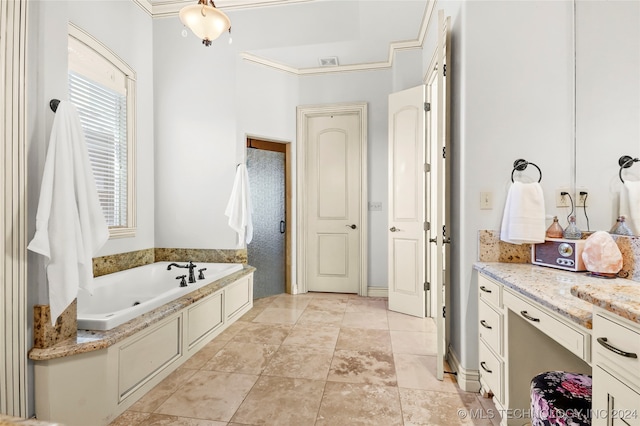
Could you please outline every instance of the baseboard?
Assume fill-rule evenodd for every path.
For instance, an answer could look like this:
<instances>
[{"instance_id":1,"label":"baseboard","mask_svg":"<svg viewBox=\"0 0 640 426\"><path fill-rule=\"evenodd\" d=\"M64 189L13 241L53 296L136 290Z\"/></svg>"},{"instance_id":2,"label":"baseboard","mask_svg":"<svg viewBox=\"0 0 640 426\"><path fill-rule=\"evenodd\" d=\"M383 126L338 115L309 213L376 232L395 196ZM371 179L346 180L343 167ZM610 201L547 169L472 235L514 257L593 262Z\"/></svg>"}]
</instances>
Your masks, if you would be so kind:
<instances>
[{"instance_id":1,"label":"baseboard","mask_svg":"<svg viewBox=\"0 0 640 426\"><path fill-rule=\"evenodd\" d=\"M479 370L466 369L460 364L458 358L449 346L447 357L449 365L453 371L457 373L456 378L458 385L463 391L472 392L480 392Z\"/></svg>"},{"instance_id":2,"label":"baseboard","mask_svg":"<svg viewBox=\"0 0 640 426\"><path fill-rule=\"evenodd\" d=\"M388 288L386 287L368 287L367 292L368 297L388 297Z\"/></svg>"}]
</instances>

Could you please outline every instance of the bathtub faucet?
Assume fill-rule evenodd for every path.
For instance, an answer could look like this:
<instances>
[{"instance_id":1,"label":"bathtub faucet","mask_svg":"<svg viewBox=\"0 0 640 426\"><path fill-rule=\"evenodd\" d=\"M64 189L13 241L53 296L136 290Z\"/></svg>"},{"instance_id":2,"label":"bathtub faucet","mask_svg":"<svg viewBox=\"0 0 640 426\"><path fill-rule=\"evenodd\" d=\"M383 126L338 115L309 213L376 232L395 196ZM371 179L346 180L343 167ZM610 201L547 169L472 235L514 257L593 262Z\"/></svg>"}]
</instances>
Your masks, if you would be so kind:
<instances>
[{"instance_id":1,"label":"bathtub faucet","mask_svg":"<svg viewBox=\"0 0 640 426\"><path fill-rule=\"evenodd\" d=\"M188 268L189 270L189 277L188 282L191 283L195 283L196 281L194 270L197 266L191 261L186 265L180 265L176 263L172 263L167 266L167 270L171 270L171 267L174 266L180 268Z\"/></svg>"}]
</instances>

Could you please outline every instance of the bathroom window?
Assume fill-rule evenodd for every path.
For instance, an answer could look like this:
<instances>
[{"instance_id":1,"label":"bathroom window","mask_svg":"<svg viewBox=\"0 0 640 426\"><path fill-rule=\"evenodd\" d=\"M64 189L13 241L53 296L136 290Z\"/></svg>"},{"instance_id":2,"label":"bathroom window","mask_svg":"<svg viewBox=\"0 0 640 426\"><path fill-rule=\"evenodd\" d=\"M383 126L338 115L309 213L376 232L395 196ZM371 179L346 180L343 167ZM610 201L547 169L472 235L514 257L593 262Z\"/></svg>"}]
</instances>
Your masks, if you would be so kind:
<instances>
[{"instance_id":1,"label":"bathroom window","mask_svg":"<svg viewBox=\"0 0 640 426\"><path fill-rule=\"evenodd\" d=\"M135 210L135 170L134 166L135 138L135 72L103 44L82 30L70 24L68 44L69 84L69 99L77 108L86 141L100 202L107 222L109 226L111 238L134 236L136 227Z\"/></svg>"}]
</instances>

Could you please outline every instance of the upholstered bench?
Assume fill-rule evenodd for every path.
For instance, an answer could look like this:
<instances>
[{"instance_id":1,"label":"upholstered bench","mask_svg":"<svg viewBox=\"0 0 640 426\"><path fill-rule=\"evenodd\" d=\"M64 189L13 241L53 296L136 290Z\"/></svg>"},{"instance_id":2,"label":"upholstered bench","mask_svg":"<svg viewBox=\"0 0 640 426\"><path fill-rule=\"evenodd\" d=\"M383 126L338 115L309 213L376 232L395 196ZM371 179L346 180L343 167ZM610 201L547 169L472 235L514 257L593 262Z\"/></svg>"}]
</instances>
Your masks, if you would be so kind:
<instances>
[{"instance_id":1,"label":"upholstered bench","mask_svg":"<svg viewBox=\"0 0 640 426\"><path fill-rule=\"evenodd\" d=\"M574 426L591 425L592 378L588 375L559 371L550 371L539 374L532 379L531 386L531 406L532 426L576 425Z\"/></svg>"}]
</instances>

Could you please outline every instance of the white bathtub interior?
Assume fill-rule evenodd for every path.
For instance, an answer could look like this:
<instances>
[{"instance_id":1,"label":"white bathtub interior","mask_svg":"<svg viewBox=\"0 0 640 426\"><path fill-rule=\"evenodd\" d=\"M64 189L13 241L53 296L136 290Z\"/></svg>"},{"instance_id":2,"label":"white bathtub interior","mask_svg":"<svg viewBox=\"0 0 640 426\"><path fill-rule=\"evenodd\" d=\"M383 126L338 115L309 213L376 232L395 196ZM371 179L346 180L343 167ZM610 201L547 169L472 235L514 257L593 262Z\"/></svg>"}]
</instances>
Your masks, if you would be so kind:
<instances>
[{"instance_id":1,"label":"white bathtub interior","mask_svg":"<svg viewBox=\"0 0 640 426\"><path fill-rule=\"evenodd\" d=\"M188 269L172 267L171 271L167 269L168 265L173 262L157 262L152 264L141 266L95 278L93 294L81 289L78 294L77 311L78 329L95 330L109 330L180 297L233 273L243 269L243 264L235 263L195 263L196 282L189 284L185 287L180 287L180 281L177 277L188 274ZM203 269L204 279L197 279L199 274L198 270ZM186 266L187 262L174 262Z\"/></svg>"}]
</instances>

